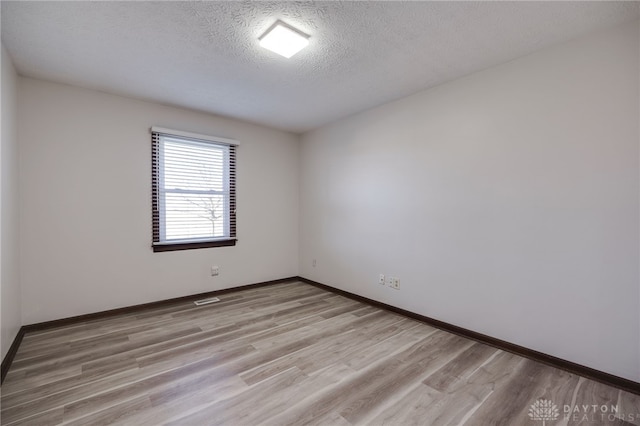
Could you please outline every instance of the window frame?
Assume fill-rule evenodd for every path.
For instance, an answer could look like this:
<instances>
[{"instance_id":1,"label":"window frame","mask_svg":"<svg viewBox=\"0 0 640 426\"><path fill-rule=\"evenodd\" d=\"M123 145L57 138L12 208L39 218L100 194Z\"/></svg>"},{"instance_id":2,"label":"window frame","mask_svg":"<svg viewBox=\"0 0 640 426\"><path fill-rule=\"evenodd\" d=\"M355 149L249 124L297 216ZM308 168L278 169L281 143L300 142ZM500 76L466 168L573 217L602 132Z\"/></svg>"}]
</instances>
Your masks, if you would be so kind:
<instances>
[{"instance_id":1,"label":"window frame","mask_svg":"<svg viewBox=\"0 0 640 426\"><path fill-rule=\"evenodd\" d=\"M235 246L237 242L236 233L236 157L238 142L234 140L162 128L153 126L151 130L152 138L152 248L154 252L160 252L195 249L206 248ZM225 215L230 219L225 225L225 236L216 238L205 237L201 238L192 238L180 240L166 240L166 236L162 235L166 229L165 216L161 214L164 198L165 189L163 187L164 178L163 157L164 153L160 146L162 136L183 140L188 143L201 144L223 145L227 147L224 161L228 163L228 176L224 176L223 183L223 193L228 190L228 199L225 203Z\"/></svg>"}]
</instances>

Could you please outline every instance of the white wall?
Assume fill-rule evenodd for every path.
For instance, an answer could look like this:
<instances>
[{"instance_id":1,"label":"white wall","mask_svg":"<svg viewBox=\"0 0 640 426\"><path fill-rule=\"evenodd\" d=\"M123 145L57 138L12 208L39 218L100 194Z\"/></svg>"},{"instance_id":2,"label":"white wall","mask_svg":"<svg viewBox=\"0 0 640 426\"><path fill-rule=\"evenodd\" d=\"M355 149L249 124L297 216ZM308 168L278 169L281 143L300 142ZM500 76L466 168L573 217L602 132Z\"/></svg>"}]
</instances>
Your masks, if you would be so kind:
<instances>
[{"instance_id":1,"label":"white wall","mask_svg":"<svg viewBox=\"0 0 640 426\"><path fill-rule=\"evenodd\" d=\"M0 308L1 312L0 317L0 358L4 359L21 325L21 296L19 270L18 204L18 146L17 123L17 96L18 78L10 57L2 45L1 50L1 132L0 155Z\"/></svg>"},{"instance_id":2,"label":"white wall","mask_svg":"<svg viewBox=\"0 0 640 426\"><path fill-rule=\"evenodd\" d=\"M111 95L84 89L20 77L19 105L21 223L21 277L23 289L23 323L27 324L136 304L298 275L298 136L235 120ZM238 245L232 247L153 253L151 247L151 139L149 128L154 125L239 140L237 173ZM220 277L210 277L211 265L220 265Z\"/></svg>"},{"instance_id":3,"label":"white wall","mask_svg":"<svg viewBox=\"0 0 640 426\"><path fill-rule=\"evenodd\" d=\"M639 106L638 23L634 23L551 48L354 116L304 135L300 154L301 196L300 271L302 276L364 296L636 381L640 380L639 207ZM377 285L379 272L401 278L401 291Z\"/></svg>"}]
</instances>

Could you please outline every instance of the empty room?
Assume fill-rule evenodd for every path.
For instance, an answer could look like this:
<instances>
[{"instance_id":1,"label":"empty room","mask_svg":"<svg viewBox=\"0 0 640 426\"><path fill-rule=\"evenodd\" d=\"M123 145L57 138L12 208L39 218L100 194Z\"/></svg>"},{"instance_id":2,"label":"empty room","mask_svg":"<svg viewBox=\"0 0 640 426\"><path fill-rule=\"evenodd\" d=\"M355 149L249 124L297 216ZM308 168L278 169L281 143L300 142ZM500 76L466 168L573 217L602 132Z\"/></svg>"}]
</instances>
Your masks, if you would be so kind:
<instances>
[{"instance_id":1,"label":"empty room","mask_svg":"<svg viewBox=\"0 0 640 426\"><path fill-rule=\"evenodd\" d=\"M0 291L0 425L402 425L640 425L640 1L411 2L11 1L1 1Z\"/></svg>"}]
</instances>

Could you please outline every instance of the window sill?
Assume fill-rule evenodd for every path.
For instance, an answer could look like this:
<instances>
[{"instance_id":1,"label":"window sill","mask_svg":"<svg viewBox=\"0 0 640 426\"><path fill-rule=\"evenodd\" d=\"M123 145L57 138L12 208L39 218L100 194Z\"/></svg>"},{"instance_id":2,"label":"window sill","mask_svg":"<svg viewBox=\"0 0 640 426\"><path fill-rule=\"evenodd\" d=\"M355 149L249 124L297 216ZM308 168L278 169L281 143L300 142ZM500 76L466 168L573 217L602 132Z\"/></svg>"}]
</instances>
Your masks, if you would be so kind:
<instances>
[{"instance_id":1,"label":"window sill","mask_svg":"<svg viewBox=\"0 0 640 426\"><path fill-rule=\"evenodd\" d=\"M158 252L174 251L196 249L207 248L220 247L235 246L237 241L236 239L229 239L227 240L204 241L188 242L166 243L156 244L152 245L153 251Z\"/></svg>"}]
</instances>

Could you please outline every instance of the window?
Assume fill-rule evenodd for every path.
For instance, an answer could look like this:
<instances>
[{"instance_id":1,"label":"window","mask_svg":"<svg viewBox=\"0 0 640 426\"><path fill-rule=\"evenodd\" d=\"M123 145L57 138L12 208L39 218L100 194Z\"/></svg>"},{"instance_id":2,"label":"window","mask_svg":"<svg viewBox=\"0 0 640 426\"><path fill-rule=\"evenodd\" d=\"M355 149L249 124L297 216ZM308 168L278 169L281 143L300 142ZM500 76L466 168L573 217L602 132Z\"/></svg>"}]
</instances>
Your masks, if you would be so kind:
<instances>
[{"instance_id":1,"label":"window","mask_svg":"<svg viewBox=\"0 0 640 426\"><path fill-rule=\"evenodd\" d=\"M235 162L237 141L152 127L152 175L153 249L155 252L236 245L236 238Z\"/></svg>"}]
</instances>

